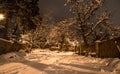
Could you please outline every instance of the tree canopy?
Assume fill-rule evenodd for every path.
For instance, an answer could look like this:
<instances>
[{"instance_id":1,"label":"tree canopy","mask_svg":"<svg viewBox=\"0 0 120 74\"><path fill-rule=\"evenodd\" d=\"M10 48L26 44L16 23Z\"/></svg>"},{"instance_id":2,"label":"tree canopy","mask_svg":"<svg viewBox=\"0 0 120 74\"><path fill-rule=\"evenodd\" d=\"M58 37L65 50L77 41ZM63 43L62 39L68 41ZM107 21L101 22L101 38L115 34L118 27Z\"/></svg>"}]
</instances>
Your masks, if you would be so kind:
<instances>
[{"instance_id":1,"label":"tree canopy","mask_svg":"<svg viewBox=\"0 0 120 74\"><path fill-rule=\"evenodd\" d=\"M0 13L4 15L5 15L6 20L5 18L4 22L5 22L4 24L6 32L5 30L5 37L8 33L9 35L14 33L14 35L16 31L17 33L19 29L20 30L23 32L27 31L28 30L35 29L37 26L36 22L37 22L39 21L37 19L37 21L36 20L38 17L40 22L41 18L39 15L40 15L39 12L38 1L40 0L0 0ZM3 25L2 23L1 25Z\"/></svg>"}]
</instances>

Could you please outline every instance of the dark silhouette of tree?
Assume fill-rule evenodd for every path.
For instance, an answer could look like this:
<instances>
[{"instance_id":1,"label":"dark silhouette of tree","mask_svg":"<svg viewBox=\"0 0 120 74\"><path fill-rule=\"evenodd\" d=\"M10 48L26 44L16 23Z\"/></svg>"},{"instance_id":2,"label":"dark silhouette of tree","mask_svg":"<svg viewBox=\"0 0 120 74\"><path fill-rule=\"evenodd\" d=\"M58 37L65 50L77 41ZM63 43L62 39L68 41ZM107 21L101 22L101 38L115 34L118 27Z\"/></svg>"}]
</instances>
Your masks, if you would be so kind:
<instances>
[{"instance_id":1,"label":"dark silhouette of tree","mask_svg":"<svg viewBox=\"0 0 120 74\"><path fill-rule=\"evenodd\" d=\"M6 39L10 38L7 36L11 36L9 35L14 33L12 32L22 31L18 33L22 33L25 32L29 30L35 29L37 26L37 24L35 23L41 21L42 19L39 12L38 1L40 0L0 0L0 5L1 3L0 8L0 13L3 13L4 14L6 19L5 20L6 24L5 22L5 35L4 35ZM35 19L39 19L39 21L38 20L36 21L37 20ZM11 32L13 33L10 33Z\"/></svg>"}]
</instances>

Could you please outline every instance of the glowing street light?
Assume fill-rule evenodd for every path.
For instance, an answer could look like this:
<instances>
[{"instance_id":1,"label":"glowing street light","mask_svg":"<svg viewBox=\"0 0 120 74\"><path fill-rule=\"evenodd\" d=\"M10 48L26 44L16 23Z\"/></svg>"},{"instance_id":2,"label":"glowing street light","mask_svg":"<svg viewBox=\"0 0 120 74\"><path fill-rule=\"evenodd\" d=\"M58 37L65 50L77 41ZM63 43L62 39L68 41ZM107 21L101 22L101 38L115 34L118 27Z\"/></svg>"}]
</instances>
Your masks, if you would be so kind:
<instances>
[{"instance_id":1,"label":"glowing street light","mask_svg":"<svg viewBox=\"0 0 120 74\"><path fill-rule=\"evenodd\" d=\"M5 18L4 14L1 14L0 12L0 21L5 19Z\"/></svg>"}]
</instances>

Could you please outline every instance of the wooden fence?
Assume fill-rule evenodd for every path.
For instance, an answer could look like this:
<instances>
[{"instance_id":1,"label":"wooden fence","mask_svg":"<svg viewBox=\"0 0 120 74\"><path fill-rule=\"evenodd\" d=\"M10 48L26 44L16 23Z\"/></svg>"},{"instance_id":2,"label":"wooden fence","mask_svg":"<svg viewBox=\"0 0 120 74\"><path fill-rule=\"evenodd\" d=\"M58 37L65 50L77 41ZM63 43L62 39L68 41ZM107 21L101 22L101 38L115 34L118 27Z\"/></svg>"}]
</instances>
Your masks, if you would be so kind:
<instances>
[{"instance_id":1,"label":"wooden fence","mask_svg":"<svg viewBox=\"0 0 120 74\"><path fill-rule=\"evenodd\" d=\"M107 58L106 57L108 58L109 57L114 57L112 58L119 57L120 57L120 37L119 37L117 38L116 38L104 41L100 42L101 41L96 41L95 47L97 55L97 57Z\"/></svg>"},{"instance_id":2,"label":"wooden fence","mask_svg":"<svg viewBox=\"0 0 120 74\"><path fill-rule=\"evenodd\" d=\"M91 45L87 48L84 47L86 46L82 46L82 45L78 47L76 47L78 48L74 50L77 50L74 52L77 52L81 55L86 53L90 55L92 55L99 58L117 58L115 57L119 58L118 57L120 58L120 37L116 38L115 38L104 41L96 41L95 44ZM85 51L87 52L84 52Z\"/></svg>"}]
</instances>

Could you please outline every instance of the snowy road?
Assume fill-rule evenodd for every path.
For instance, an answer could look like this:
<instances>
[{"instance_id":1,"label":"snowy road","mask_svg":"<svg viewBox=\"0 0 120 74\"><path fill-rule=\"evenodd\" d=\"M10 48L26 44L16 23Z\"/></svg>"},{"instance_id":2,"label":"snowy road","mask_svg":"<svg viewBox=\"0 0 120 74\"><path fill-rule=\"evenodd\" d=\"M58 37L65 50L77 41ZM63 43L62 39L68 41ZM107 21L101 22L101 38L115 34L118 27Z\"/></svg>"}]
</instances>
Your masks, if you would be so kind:
<instances>
[{"instance_id":1,"label":"snowy road","mask_svg":"<svg viewBox=\"0 0 120 74\"><path fill-rule=\"evenodd\" d=\"M5 54L0 56L0 74L120 74L120 60L116 58L114 59L101 59L89 57L79 56L75 54L72 52L65 52L53 51L37 49L28 54L22 53L24 52L11 53Z\"/></svg>"}]
</instances>

